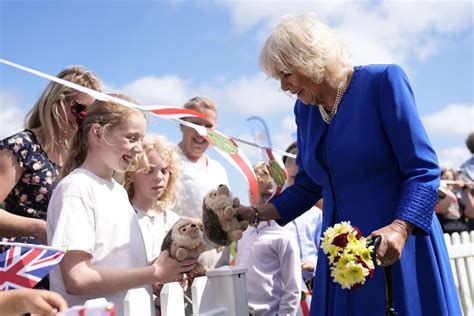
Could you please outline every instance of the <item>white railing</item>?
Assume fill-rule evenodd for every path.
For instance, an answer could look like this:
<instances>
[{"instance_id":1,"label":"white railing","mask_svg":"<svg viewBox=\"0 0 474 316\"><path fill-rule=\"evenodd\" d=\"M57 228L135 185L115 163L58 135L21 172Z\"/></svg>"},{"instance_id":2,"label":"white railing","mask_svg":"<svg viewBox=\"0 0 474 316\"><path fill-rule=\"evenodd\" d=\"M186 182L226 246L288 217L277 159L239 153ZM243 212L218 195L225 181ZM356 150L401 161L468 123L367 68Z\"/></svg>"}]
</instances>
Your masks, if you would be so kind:
<instances>
[{"instance_id":1,"label":"white railing","mask_svg":"<svg viewBox=\"0 0 474 316\"><path fill-rule=\"evenodd\" d=\"M469 233L467 232L447 234L444 235L450 259L452 270L457 291L462 307L464 315L469 316L474 316L474 234L474 230Z\"/></svg>"},{"instance_id":2,"label":"white railing","mask_svg":"<svg viewBox=\"0 0 474 316\"><path fill-rule=\"evenodd\" d=\"M191 287L192 297L192 316L221 316L244 315L249 315L249 310L247 297L246 280L245 276L246 268L236 267L224 266L207 272L207 276L195 278ZM161 302L161 312L163 316L184 316L184 296L183 291L177 282L165 284L161 292L160 298Z\"/></svg>"},{"instance_id":3,"label":"white railing","mask_svg":"<svg viewBox=\"0 0 474 316\"><path fill-rule=\"evenodd\" d=\"M247 297L246 280L245 276L247 268L224 266L219 268L208 271L206 276L195 278L191 288L192 296L192 316L220 316L249 315L249 310ZM182 288L178 282L171 282L164 285L160 294L161 308L161 316L185 316L184 294ZM151 304L152 298L148 292L142 288L128 290L124 302L124 316L156 316ZM105 298L96 298L98 299L89 300L82 306L75 306L60 314L62 316L76 316L80 315L91 316L107 316L115 314L111 311L112 304L108 302Z\"/></svg>"}]
</instances>

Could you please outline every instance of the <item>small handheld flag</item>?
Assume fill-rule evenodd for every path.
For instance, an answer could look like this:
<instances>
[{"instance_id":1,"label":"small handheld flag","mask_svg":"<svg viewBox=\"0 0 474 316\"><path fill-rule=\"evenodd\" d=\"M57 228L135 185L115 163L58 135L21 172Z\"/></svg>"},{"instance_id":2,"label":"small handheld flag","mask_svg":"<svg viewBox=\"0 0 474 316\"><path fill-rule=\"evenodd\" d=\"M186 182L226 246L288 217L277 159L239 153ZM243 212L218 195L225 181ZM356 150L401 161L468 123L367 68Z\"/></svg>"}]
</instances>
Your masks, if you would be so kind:
<instances>
[{"instance_id":1,"label":"small handheld flag","mask_svg":"<svg viewBox=\"0 0 474 316\"><path fill-rule=\"evenodd\" d=\"M32 288L48 274L62 259L65 253L65 250L50 247L27 244L2 242L1 245L12 246L4 252L0 254L0 290L8 290L22 288Z\"/></svg>"}]
</instances>

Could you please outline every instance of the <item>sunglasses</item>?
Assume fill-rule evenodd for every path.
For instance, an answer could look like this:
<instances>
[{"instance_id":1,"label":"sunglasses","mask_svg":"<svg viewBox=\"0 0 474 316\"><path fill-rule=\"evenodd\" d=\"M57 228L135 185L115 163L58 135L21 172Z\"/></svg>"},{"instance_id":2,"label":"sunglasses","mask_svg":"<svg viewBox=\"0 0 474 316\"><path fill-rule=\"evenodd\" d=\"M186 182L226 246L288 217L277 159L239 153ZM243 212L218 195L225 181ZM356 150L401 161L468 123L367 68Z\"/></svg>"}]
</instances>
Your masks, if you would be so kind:
<instances>
[{"instance_id":1,"label":"sunglasses","mask_svg":"<svg viewBox=\"0 0 474 316\"><path fill-rule=\"evenodd\" d=\"M72 102L71 107L71 112L75 115L77 115L82 112L86 110L87 106L82 103L79 101L76 100Z\"/></svg>"}]
</instances>

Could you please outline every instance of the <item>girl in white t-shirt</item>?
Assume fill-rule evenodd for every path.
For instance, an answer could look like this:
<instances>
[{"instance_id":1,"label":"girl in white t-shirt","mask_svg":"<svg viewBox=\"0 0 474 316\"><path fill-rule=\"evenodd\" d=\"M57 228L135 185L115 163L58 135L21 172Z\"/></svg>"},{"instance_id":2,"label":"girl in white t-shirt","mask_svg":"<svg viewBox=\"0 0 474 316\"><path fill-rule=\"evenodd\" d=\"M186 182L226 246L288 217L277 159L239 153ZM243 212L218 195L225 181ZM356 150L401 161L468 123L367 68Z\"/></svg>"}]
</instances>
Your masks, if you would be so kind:
<instances>
[{"instance_id":1,"label":"girl in white t-shirt","mask_svg":"<svg viewBox=\"0 0 474 316\"><path fill-rule=\"evenodd\" d=\"M148 260L151 261L159 255L161 251L161 245L164 238L173 225L181 218L170 209L175 205L180 168L180 161L173 144L167 140L164 136L147 136L143 144L143 153L136 156L131 166L124 176L124 184L133 207L137 213L138 219L145 243Z\"/></svg>"},{"instance_id":2,"label":"girl in white t-shirt","mask_svg":"<svg viewBox=\"0 0 474 316\"><path fill-rule=\"evenodd\" d=\"M148 266L146 251L136 214L129 202L126 190L112 178L114 172L126 172L135 156L142 152L142 139L145 133L146 121L144 113L115 103L96 100L92 105L80 125L71 145L68 159L61 171L63 178L58 184L52 196L48 209L48 243L53 246L66 248L68 251L60 264L51 274L51 289L63 295L69 305L82 305L86 300L103 297L115 304L117 315L123 315L123 301L128 289L141 287L150 293L150 306L152 305L150 284L168 282L176 279L183 273L193 269L195 260L180 261L170 258L167 251L163 252Z\"/></svg>"}]
</instances>

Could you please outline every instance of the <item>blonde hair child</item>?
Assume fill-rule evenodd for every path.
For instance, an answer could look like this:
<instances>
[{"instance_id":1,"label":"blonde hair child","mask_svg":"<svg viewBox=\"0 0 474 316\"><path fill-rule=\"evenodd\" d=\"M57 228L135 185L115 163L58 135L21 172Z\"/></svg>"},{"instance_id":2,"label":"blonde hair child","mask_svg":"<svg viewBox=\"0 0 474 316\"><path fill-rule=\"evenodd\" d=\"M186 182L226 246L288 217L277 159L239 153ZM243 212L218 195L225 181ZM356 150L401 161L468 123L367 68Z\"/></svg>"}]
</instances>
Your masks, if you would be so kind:
<instances>
[{"instance_id":1,"label":"blonde hair child","mask_svg":"<svg viewBox=\"0 0 474 316\"><path fill-rule=\"evenodd\" d=\"M136 156L131 166L124 176L124 184L133 207L137 214L140 226L145 242L148 260L150 261L157 257L161 251L161 245L164 238L173 225L181 218L171 210L176 201L181 166L179 157L175 150L175 146L164 137L165 136L153 136L147 137L143 145L143 152Z\"/></svg>"},{"instance_id":2,"label":"blonde hair child","mask_svg":"<svg viewBox=\"0 0 474 316\"><path fill-rule=\"evenodd\" d=\"M180 274L191 270L194 264L193 260L180 262L169 257L168 252L163 252L152 264L148 265L145 247L136 215L129 202L126 190L112 178L113 172L125 172L135 157L142 152L142 139L145 133L146 121L144 113L112 102L94 101L73 139L67 161L62 170L62 178L52 196L48 209L48 243L53 246L68 248L67 253L60 264L50 275L51 289L62 295L70 305L79 305L90 299L102 297L115 304L118 316L123 314L123 301L129 288L144 288L150 295L150 305L152 309L151 290L150 284L160 282L164 283L176 279Z\"/></svg>"}]
</instances>

